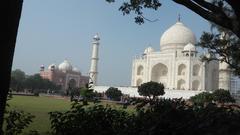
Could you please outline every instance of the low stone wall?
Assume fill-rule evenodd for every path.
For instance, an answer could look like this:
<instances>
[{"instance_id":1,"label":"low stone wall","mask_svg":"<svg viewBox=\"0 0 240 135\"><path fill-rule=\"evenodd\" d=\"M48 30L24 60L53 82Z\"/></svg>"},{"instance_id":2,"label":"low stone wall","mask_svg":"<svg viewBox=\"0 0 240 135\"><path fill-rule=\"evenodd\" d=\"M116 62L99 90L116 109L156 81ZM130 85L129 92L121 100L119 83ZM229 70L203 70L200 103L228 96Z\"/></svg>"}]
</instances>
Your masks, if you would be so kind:
<instances>
[{"instance_id":1,"label":"low stone wall","mask_svg":"<svg viewBox=\"0 0 240 135\"><path fill-rule=\"evenodd\" d=\"M184 90L167 90L166 88L165 93L163 96L160 97L167 98L171 98L169 99L175 98L179 98L188 99L193 96L202 92L205 92L203 91ZM137 87L115 87L122 91L122 93L130 96L131 97L143 97L138 94ZM111 87L109 86L95 86L93 89L96 91L101 93L106 91L106 90Z\"/></svg>"}]
</instances>

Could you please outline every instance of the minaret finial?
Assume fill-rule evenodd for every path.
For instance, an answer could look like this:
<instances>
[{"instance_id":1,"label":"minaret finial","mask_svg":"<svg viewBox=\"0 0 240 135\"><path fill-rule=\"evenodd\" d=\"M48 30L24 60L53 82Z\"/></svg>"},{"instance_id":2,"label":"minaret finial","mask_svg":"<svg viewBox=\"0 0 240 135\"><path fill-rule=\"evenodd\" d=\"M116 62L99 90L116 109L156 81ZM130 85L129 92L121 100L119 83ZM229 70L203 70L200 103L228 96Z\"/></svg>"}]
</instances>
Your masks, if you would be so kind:
<instances>
[{"instance_id":1,"label":"minaret finial","mask_svg":"<svg viewBox=\"0 0 240 135\"><path fill-rule=\"evenodd\" d=\"M181 16L179 12L178 17L178 22L182 21L181 20Z\"/></svg>"}]
</instances>

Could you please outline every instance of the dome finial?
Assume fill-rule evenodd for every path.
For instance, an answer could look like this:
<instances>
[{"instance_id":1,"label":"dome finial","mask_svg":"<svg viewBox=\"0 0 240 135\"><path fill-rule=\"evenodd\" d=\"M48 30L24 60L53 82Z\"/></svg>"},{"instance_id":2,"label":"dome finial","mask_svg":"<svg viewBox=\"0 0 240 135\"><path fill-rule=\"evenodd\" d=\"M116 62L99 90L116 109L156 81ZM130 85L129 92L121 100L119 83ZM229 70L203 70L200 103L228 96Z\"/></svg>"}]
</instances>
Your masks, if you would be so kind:
<instances>
[{"instance_id":1,"label":"dome finial","mask_svg":"<svg viewBox=\"0 0 240 135\"><path fill-rule=\"evenodd\" d=\"M181 20L181 16L179 12L178 16L178 20L176 21L180 22Z\"/></svg>"}]
</instances>

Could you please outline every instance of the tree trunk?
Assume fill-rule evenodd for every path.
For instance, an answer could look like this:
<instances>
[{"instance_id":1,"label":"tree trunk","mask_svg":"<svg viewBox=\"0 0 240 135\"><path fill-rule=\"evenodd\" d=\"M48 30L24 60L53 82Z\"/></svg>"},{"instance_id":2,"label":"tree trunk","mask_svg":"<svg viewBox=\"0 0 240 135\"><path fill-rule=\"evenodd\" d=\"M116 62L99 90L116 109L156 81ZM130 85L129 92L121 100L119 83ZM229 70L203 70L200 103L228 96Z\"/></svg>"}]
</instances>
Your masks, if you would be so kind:
<instances>
[{"instance_id":1,"label":"tree trunk","mask_svg":"<svg viewBox=\"0 0 240 135\"><path fill-rule=\"evenodd\" d=\"M0 78L1 85L0 96L0 121L1 127L0 134L3 134L3 119L6 102L7 97L9 89L11 71L13 58L17 34L22 7L23 0L6 0L1 2L1 9L3 9L1 20L3 23L1 30L7 30L3 32L2 31L1 42L0 50L1 58L0 56L1 61Z\"/></svg>"}]
</instances>

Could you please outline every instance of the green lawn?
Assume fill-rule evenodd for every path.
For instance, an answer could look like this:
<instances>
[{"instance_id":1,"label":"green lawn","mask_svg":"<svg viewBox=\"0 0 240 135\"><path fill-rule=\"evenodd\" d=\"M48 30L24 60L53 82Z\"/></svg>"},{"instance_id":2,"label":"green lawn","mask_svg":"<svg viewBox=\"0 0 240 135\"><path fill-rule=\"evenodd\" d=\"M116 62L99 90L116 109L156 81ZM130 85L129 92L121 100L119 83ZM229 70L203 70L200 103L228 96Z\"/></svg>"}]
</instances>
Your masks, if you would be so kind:
<instances>
[{"instance_id":1,"label":"green lawn","mask_svg":"<svg viewBox=\"0 0 240 135\"><path fill-rule=\"evenodd\" d=\"M33 122L29 127L25 129L25 131L34 130L40 131L38 132L42 134L45 132L50 131L50 122L48 112L55 111L64 111L70 108L71 104L71 102L67 100L61 99L57 99L49 97L42 97L24 96L13 96L13 98L9 101L7 102L9 103L11 108L16 108L14 109L22 110L26 112L28 112L36 116L33 120Z\"/></svg>"},{"instance_id":2,"label":"green lawn","mask_svg":"<svg viewBox=\"0 0 240 135\"><path fill-rule=\"evenodd\" d=\"M55 111L65 111L69 109L70 109L71 103L69 100L63 99L56 99L56 98L40 96L41 97L27 96L13 96L13 98L9 101L8 102L10 106L10 108L12 108L25 111L32 114L36 117L33 119L33 123L27 128L23 131L27 132L31 130L36 130L41 134L43 134L50 130L50 122L48 112ZM117 104L113 102L104 101L99 104L105 105L109 104L112 108L121 109L122 107L121 105L117 105ZM129 112L134 112L134 108L135 107L131 106L126 110Z\"/></svg>"}]
</instances>

